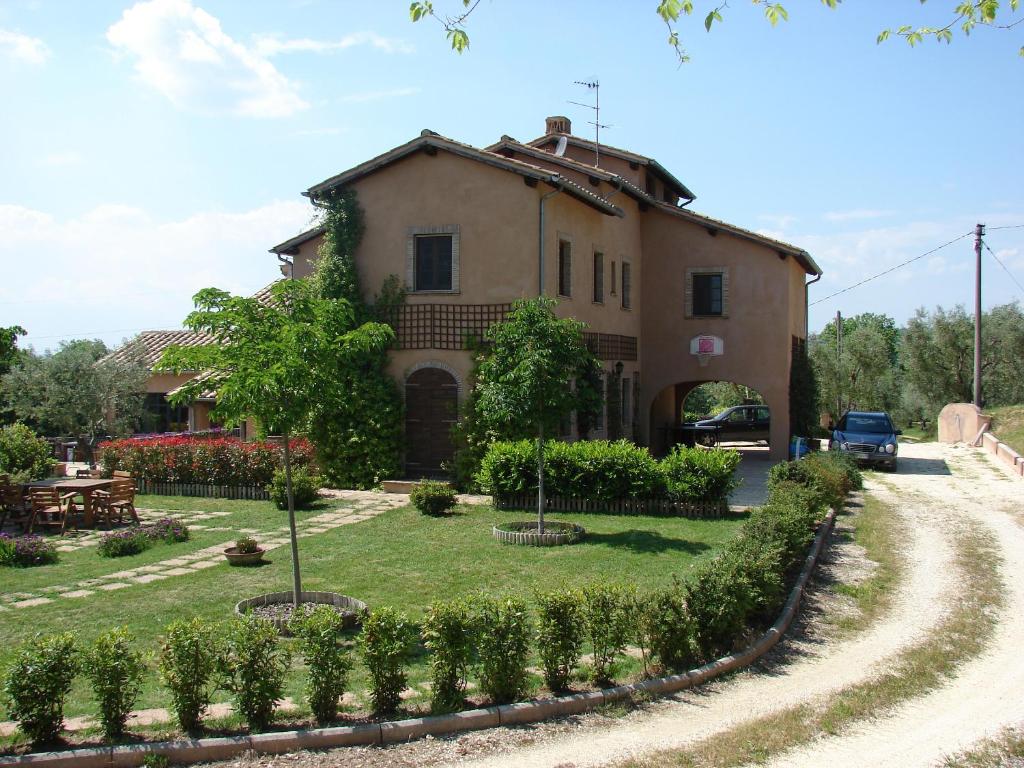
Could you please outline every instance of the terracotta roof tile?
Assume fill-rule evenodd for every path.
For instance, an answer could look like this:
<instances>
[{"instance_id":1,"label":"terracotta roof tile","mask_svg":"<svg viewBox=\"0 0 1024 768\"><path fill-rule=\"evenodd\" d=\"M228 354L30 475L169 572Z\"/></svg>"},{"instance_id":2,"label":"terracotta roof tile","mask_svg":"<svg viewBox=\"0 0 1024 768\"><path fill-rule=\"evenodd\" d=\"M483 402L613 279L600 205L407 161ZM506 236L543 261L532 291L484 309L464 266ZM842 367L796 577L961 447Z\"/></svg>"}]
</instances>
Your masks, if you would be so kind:
<instances>
[{"instance_id":1,"label":"terracotta roof tile","mask_svg":"<svg viewBox=\"0 0 1024 768\"><path fill-rule=\"evenodd\" d=\"M212 337L189 330L154 330L141 332L134 338L105 356L102 360L123 363L135 361L140 362L152 370L166 348L173 345L190 347L211 343Z\"/></svg>"}]
</instances>

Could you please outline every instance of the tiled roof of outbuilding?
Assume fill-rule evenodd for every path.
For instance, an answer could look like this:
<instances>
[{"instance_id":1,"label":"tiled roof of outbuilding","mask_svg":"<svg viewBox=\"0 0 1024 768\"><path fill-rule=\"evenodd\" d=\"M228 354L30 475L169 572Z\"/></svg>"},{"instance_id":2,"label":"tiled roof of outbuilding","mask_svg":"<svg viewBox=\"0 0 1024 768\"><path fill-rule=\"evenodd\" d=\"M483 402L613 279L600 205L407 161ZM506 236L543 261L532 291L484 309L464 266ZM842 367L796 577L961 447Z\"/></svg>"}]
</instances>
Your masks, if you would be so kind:
<instances>
[{"instance_id":1,"label":"tiled roof of outbuilding","mask_svg":"<svg viewBox=\"0 0 1024 768\"><path fill-rule=\"evenodd\" d=\"M190 347L210 343L211 337L191 330L182 329L178 330L158 330L144 331L104 357L103 360L125 363L139 362L152 370L166 348L173 345Z\"/></svg>"}]
</instances>

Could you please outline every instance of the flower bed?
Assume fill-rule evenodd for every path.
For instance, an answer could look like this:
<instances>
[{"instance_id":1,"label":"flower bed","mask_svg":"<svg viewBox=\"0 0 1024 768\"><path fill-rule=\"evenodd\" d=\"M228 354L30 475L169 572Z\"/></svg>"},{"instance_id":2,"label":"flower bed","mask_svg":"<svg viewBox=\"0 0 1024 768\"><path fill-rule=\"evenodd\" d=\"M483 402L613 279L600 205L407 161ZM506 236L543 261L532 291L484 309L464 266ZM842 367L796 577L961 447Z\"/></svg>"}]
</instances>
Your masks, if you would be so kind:
<instances>
[{"instance_id":1,"label":"flower bed","mask_svg":"<svg viewBox=\"0 0 1024 768\"><path fill-rule=\"evenodd\" d=\"M8 534L0 533L0 566L21 567L28 567L49 564L57 562L58 556L55 546L50 542L42 537L35 535L29 535L14 537Z\"/></svg>"},{"instance_id":2,"label":"flower bed","mask_svg":"<svg viewBox=\"0 0 1024 768\"><path fill-rule=\"evenodd\" d=\"M109 476L114 470L123 470L149 485L164 484L233 487L264 487L272 482L274 471L283 465L283 446L268 442L246 442L233 438L200 439L181 436L165 438L116 440L100 444L104 473ZM293 465L296 469L314 466L314 452L311 443L304 439L294 439L290 444Z\"/></svg>"},{"instance_id":3,"label":"flower bed","mask_svg":"<svg viewBox=\"0 0 1024 768\"><path fill-rule=\"evenodd\" d=\"M137 554L160 542L173 543L187 541L190 536L186 525L171 518L161 518L153 523L110 532L103 535L98 546L98 552L101 556L113 558Z\"/></svg>"}]
</instances>

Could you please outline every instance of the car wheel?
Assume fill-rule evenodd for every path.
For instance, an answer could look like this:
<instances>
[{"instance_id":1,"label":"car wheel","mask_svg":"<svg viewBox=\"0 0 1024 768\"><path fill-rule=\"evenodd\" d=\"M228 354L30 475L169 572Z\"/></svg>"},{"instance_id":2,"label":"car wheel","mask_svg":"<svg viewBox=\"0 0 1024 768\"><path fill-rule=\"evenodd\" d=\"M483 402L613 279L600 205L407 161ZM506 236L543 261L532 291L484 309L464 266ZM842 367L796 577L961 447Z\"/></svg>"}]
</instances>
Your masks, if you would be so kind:
<instances>
[{"instance_id":1,"label":"car wheel","mask_svg":"<svg viewBox=\"0 0 1024 768\"><path fill-rule=\"evenodd\" d=\"M714 447L717 442L716 437L714 433L699 433L696 442L702 446L707 447Z\"/></svg>"}]
</instances>

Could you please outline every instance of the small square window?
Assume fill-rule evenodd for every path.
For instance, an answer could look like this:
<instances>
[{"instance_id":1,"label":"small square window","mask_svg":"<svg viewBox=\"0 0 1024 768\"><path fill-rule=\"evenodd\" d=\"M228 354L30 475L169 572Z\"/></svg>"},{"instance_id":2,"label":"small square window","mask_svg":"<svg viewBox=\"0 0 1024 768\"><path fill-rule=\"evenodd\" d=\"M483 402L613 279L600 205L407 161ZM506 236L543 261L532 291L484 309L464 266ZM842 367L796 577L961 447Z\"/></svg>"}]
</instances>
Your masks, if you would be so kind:
<instances>
[{"instance_id":1,"label":"small square window","mask_svg":"<svg viewBox=\"0 0 1024 768\"><path fill-rule=\"evenodd\" d=\"M604 299L604 266L603 253L595 252L593 255L594 280L593 285L593 301L597 303L603 303Z\"/></svg>"},{"instance_id":2,"label":"small square window","mask_svg":"<svg viewBox=\"0 0 1024 768\"><path fill-rule=\"evenodd\" d=\"M559 240L558 263L558 292L560 296L568 297L572 297L572 282L571 277L572 273L571 260L571 244L569 241Z\"/></svg>"},{"instance_id":3,"label":"small square window","mask_svg":"<svg viewBox=\"0 0 1024 768\"><path fill-rule=\"evenodd\" d=\"M451 291L453 287L452 252L452 235L420 235L415 237L414 291Z\"/></svg>"},{"instance_id":4,"label":"small square window","mask_svg":"<svg viewBox=\"0 0 1024 768\"><path fill-rule=\"evenodd\" d=\"M693 274L692 279L693 301L693 314L703 316L721 316L723 312L723 275L719 273L708 273L704 274Z\"/></svg>"}]
</instances>

